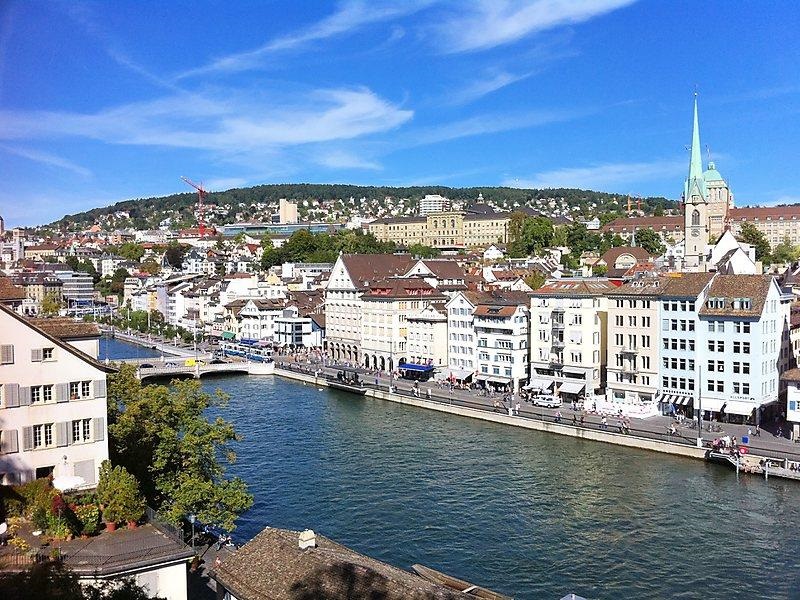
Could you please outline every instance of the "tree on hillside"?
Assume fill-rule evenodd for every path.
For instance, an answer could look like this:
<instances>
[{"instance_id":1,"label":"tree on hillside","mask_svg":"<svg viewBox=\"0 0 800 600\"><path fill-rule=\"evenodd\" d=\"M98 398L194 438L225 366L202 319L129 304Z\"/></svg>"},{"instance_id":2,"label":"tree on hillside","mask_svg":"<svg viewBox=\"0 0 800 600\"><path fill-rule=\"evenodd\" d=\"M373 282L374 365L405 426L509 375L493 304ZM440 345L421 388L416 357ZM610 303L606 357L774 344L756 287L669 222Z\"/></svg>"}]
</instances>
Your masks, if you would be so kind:
<instances>
[{"instance_id":1,"label":"tree on hillside","mask_svg":"<svg viewBox=\"0 0 800 600\"><path fill-rule=\"evenodd\" d=\"M153 258L149 258L143 262L140 267L141 271L152 275L160 273L161 268L157 262Z\"/></svg>"},{"instance_id":2,"label":"tree on hillside","mask_svg":"<svg viewBox=\"0 0 800 600\"><path fill-rule=\"evenodd\" d=\"M636 232L636 244L652 255L658 256L662 254L666 249L658 233L651 229L642 229L637 231Z\"/></svg>"},{"instance_id":3,"label":"tree on hillside","mask_svg":"<svg viewBox=\"0 0 800 600\"><path fill-rule=\"evenodd\" d=\"M116 249L116 254L129 260L137 262L141 259L145 252L145 251L142 245L134 242L125 242Z\"/></svg>"},{"instance_id":4,"label":"tree on hillside","mask_svg":"<svg viewBox=\"0 0 800 600\"><path fill-rule=\"evenodd\" d=\"M409 253L413 256L423 259L430 258L435 258L441 255L441 250L428 246L421 244L412 244L408 249Z\"/></svg>"},{"instance_id":5,"label":"tree on hillside","mask_svg":"<svg viewBox=\"0 0 800 600\"><path fill-rule=\"evenodd\" d=\"M739 235L737 239L742 242L749 244L755 248L756 259L768 263L770 259L770 253L771 247L764 233L757 229L755 225L746 221L741 227Z\"/></svg>"},{"instance_id":6,"label":"tree on hillside","mask_svg":"<svg viewBox=\"0 0 800 600\"><path fill-rule=\"evenodd\" d=\"M123 466L139 480L148 503L174 523L189 514L194 514L203 522L216 524L228 530L234 529L236 518L252 505L253 499L242 479L225 477L225 463L233 463L236 457L230 444L240 439L232 424L220 417L212 419L207 416L208 410L225 408L228 397L218 390L214 395L204 392L198 380L172 381L170 386L144 385L135 377L135 369L130 365L122 365L118 373L109 376L108 399L110 446L112 463Z\"/></svg>"},{"instance_id":7,"label":"tree on hillside","mask_svg":"<svg viewBox=\"0 0 800 600\"><path fill-rule=\"evenodd\" d=\"M535 290L540 288L545 282L545 278L542 274L538 272L534 272L525 277L524 281L531 289Z\"/></svg>"}]
</instances>

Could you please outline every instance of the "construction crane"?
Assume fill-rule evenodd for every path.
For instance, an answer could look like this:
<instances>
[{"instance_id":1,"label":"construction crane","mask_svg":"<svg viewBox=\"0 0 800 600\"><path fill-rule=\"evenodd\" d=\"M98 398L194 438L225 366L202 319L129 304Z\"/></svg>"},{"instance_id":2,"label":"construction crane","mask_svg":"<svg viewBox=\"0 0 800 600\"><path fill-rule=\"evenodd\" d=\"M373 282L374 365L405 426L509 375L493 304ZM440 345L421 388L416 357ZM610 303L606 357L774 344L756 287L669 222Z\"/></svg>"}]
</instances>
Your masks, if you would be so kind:
<instances>
[{"instance_id":1,"label":"construction crane","mask_svg":"<svg viewBox=\"0 0 800 600\"><path fill-rule=\"evenodd\" d=\"M203 199L209 193L203 188L202 184L197 184L182 175L181 179L186 183L197 190L198 194L198 216L197 218L199 234L201 238L205 236L205 229Z\"/></svg>"}]
</instances>

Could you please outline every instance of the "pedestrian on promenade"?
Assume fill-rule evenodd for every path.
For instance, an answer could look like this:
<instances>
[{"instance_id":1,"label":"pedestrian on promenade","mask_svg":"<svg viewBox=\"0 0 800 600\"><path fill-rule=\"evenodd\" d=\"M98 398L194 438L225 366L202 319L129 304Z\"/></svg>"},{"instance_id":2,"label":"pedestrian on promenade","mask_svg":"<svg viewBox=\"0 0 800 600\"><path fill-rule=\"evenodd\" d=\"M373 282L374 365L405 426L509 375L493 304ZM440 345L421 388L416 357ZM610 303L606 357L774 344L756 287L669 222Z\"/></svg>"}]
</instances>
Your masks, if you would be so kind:
<instances>
[{"instance_id":1,"label":"pedestrian on promenade","mask_svg":"<svg viewBox=\"0 0 800 600\"><path fill-rule=\"evenodd\" d=\"M432 389L428 388L426 394L427 392L427 399L431 400L431 390Z\"/></svg>"},{"instance_id":2,"label":"pedestrian on promenade","mask_svg":"<svg viewBox=\"0 0 800 600\"><path fill-rule=\"evenodd\" d=\"M601 419L601 428L603 429L607 429L607 421L605 415L603 415Z\"/></svg>"},{"instance_id":3,"label":"pedestrian on promenade","mask_svg":"<svg viewBox=\"0 0 800 600\"><path fill-rule=\"evenodd\" d=\"M581 414L580 419L580 426L583 427L584 427L584 416L585 415Z\"/></svg>"},{"instance_id":4,"label":"pedestrian on promenade","mask_svg":"<svg viewBox=\"0 0 800 600\"><path fill-rule=\"evenodd\" d=\"M379 379L377 375L375 377L375 386L378 387L379 381Z\"/></svg>"},{"instance_id":5,"label":"pedestrian on promenade","mask_svg":"<svg viewBox=\"0 0 800 600\"><path fill-rule=\"evenodd\" d=\"M577 415L575 414L573 414L572 419L572 425L575 426L577 425Z\"/></svg>"},{"instance_id":6,"label":"pedestrian on promenade","mask_svg":"<svg viewBox=\"0 0 800 600\"><path fill-rule=\"evenodd\" d=\"M761 436L760 425L756 425L756 429L754 435L754 437L759 437Z\"/></svg>"}]
</instances>

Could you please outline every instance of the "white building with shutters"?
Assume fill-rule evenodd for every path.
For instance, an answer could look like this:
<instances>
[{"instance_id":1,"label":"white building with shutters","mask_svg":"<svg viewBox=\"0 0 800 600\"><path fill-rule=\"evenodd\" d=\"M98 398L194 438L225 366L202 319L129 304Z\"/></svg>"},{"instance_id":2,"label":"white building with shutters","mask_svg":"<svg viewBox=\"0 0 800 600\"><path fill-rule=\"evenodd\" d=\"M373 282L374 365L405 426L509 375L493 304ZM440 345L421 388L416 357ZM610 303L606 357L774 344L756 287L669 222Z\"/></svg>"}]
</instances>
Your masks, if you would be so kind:
<instances>
[{"instance_id":1,"label":"white building with shutters","mask_svg":"<svg viewBox=\"0 0 800 600\"><path fill-rule=\"evenodd\" d=\"M21 483L52 474L55 478L76 476L82 478L87 486L95 484L101 462L109 457L106 430L107 405L106 394L106 375L114 369L97 361L99 331L94 325L65 319L46 319L28 320L0 304L0 483L7 485Z\"/></svg>"}]
</instances>

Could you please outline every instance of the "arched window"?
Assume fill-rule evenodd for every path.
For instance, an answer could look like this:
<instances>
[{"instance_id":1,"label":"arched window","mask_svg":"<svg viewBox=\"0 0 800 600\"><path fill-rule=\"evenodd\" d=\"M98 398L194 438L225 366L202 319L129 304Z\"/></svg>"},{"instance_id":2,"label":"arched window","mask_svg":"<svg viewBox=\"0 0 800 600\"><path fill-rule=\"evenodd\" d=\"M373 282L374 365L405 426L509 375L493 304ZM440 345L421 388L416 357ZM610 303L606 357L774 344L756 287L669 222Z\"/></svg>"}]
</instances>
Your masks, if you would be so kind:
<instances>
[{"instance_id":1,"label":"arched window","mask_svg":"<svg viewBox=\"0 0 800 600\"><path fill-rule=\"evenodd\" d=\"M692 213L691 222L692 226L695 226L700 225L700 214L699 212L696 208Z\"/></svg>"},{"instance_id":2,"label":"arched window","mask_svg":"<svg viewBox=\"0 0 800 600\"><path fill-rule=\"evenodd\" d=\"M451 219L451 227L454 228L455 228L455 220L453 219Z\"/></svg>"},{"instance_id":3,"label":"arched window","mask_svg":"<svg viewBox=\"0 0 800 600\"><path fill-rule=\"evenodd\" d=\"M436 228L438 227L438 221L436 220L435 219L433 223L435 229Z\"/></svg>"}]
</instances>

